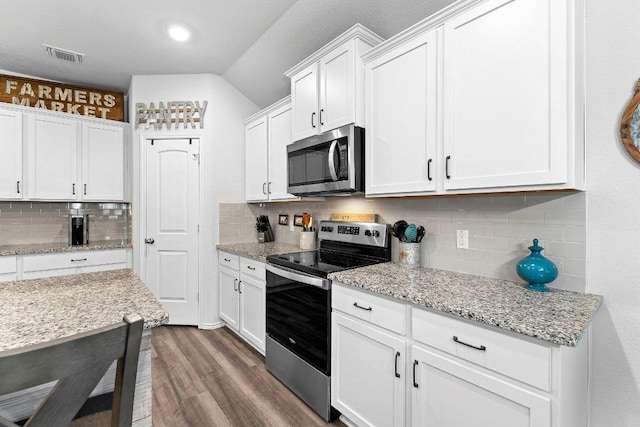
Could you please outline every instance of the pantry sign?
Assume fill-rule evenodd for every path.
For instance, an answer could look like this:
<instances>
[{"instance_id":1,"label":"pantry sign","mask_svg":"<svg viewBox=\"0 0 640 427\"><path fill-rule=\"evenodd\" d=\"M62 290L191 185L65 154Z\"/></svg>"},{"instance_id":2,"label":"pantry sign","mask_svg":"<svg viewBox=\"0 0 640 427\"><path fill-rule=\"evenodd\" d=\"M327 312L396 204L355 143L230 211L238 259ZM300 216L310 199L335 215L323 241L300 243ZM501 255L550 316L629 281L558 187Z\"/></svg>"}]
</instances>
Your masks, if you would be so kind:
<instances>
[{"instance_id":1,"label":"pantry sign","mask_svg":"<svg viewBox=\"0 0 640 427\"><path fill-rule=\"evenodd\" d=\"M122 92L104 90L47 81L0 74L0 102L79 115L119 121L124 121L124 96Z\"/></svg>"}]
</instances>

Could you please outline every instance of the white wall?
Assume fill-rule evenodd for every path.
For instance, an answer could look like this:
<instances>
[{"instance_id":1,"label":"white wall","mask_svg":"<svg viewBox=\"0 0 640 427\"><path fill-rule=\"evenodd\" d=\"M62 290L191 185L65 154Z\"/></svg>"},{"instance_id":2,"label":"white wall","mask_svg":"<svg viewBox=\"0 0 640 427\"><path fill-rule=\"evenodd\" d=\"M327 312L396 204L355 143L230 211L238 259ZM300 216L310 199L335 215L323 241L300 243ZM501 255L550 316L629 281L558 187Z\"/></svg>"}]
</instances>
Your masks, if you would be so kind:
<instances>
[{"instance_id":1,"label":"white wall","mask_svg":"<svg viewBox=\"0 0 640 427\"><path fill-rule=\"evenodd\" d=\"M640 166L623 150L619 137L619 122L622 111L632 95L636 80L640 77L640 3L636 0L587 0L587 253L587 291L604 295L604 303L591 326L591 398L590 425L595 427L608 426L640 426L640 220Z\"/></svg>"},{"instance_id":2,"label":"white wall","mask_svg":"<svg viewBox=\"0 0 640 427\"><path fill-rule=\"evenodd\" d=\"M217 282L217 263L211 262L217 257L215 246L218 241L218 201L244 201L244 127L241 121L259 109L222 78L211 74L192 75L167 75L133 76L129 93L133 138L133 212L134 268L144 280L144 245L141 245L145 222L142 216L144 205L140 191L140 168L141 162L140 141L148 137L167 136L191 136L200 138L200 150L201 178L200 199L202 216L200 226L202 241L200 289L200 327L211 327L218 319ZM204 118L204 129L183 128L167 130L165 125L162 130L145 129L142 125L136 130L133 123L135 119L134 108L138 101L146 104L173 101L197 101L201 103L205 100L209 102Z\"/></svg>"}]
</instances>

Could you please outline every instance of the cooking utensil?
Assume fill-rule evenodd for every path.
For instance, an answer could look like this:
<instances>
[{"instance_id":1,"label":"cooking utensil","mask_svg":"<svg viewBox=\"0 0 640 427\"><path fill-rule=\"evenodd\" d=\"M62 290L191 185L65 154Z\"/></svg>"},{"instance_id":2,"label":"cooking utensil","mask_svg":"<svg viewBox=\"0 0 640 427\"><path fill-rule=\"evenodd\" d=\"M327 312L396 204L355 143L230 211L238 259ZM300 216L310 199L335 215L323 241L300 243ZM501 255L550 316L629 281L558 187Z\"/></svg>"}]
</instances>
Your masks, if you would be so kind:
<instances>
[{"instance_id":1,"label":"cooking utensil","mask_svg":"<svg viewBox=\"0 0 640 427\"><path fill-rule=\"evenodd\" d=\"M407 226L407 222L403 220L398 220L394 225L392 229L392 233L394 237L397 237L400 241L404 241L405 238L404 233Z\"/></svg>"},{"instance_id":2,"label":"cooking utensil","mask_svg":"<svg viewBox=\"0 0 640 427\"><path fill-rule=\"evenodd\" d=\"M425 234L425 229L423 226L419 226L417 229L417 233L416 242L419 243L421 242Z\"/></svg>"},{"instance_id":3,"label":"cooking utensil","mask_svg":"<svg viewBox=\"0 0 640 427\"><path fill-rule=\"evenodd\" d=\"M410 242L408 243L415 242L417 235L417 228L415 224L409 224L405 230L404 234L406 242Z\"/></svg>"}]
</instances>

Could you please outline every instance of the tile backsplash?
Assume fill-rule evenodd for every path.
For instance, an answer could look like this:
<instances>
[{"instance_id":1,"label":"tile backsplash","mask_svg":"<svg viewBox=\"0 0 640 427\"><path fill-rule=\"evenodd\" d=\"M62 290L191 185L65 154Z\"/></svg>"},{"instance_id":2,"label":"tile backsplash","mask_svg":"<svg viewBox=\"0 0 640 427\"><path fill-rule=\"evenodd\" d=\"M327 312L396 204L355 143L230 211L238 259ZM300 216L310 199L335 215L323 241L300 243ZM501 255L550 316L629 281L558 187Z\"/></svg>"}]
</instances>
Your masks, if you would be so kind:
<instances>
[{"instance_id":1,"label":"tile backsplash","mask_svg":"<svg viewBox=\"0 0 640 427\"><path fill-rule=\"evenodd\" d=\"M293 202L264 204L220 203L220 244L256 241L255 220L258 215L265 214L269 216L277 241L298 244L300 227L295 227L292 233L287 226L278 225L278 214L288 214L291 223L294 214L310 213L316 220L328 219L331 212L378 213L380 222L392 224L401 219L424 226L427 232L422 244L422 266L503 279L521 281L514 270L518 260L530 253L527 247L531 246L533 238L538 238L545 249L542 253L557 265L560 274L551 287L585 292L585 247L586 193L534 193L509 195L371 199L356 196L327 198L325 202ZM469 249L456 249L456 230L469 230ZM397 239L392 238L392 252L397 258Z\"/></svg>"},{"instance_id":2,"label":"tile backsplash","mask_svg":"<svg viewBox=\"0 0 640 427\"><path fill-rule=\"evenodd\" d=\"M89 214L89 242L106 240L131 241L131 209L129 204L123 203L79 203L57 202L0 202L0 245L36 244L41 243L68 243L68 216Z\"/></svg>"}]
</instances>

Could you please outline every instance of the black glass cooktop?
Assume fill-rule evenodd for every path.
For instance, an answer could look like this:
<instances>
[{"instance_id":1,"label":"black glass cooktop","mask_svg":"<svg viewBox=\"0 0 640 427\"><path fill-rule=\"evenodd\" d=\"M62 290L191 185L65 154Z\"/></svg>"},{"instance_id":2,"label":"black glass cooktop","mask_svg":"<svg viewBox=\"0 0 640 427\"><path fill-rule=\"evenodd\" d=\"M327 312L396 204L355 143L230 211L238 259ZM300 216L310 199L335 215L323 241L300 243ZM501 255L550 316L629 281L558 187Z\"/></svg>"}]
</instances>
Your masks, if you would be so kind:
<instances>
[{"instance_id":1,"label":"black glass cooktop","mask_svg":"<svg viewBox=\"0 0 640 427\"><path fill-rule=\"evenodd\" d=\"M272 255L267 257L268 262L317 276L325 277L330 273L370 265L385 261L373 258L367 258L360 256L353 256L348 254L325 250L321 250L299 252L277 255Z\"/></svg>"}]
</instances>

